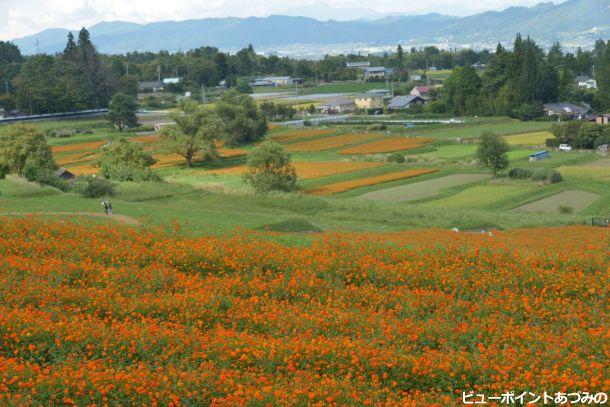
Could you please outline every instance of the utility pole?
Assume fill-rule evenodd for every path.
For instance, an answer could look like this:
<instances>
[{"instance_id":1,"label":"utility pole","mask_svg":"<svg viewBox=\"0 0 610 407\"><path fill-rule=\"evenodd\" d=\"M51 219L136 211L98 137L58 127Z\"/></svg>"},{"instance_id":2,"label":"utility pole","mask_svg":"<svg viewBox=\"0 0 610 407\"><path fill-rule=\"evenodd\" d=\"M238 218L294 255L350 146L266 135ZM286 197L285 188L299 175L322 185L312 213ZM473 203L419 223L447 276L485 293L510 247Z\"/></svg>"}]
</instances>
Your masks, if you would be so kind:
<instances>
[{"instance_id":1,"label":"utility pole","mask_svg":"<svg viewBox=\"0 0 610 407\"><path fill-rule=\"evenodd\" d=\"M157 67L158 79L158 81L161 82L161 67L159 64Z\"/></svg>"},{"instance_id":2,"label":"utility pole","mask_svg":"<svg viewBox=\"0 0 610 407\"><path fill-rule=\"evenodd\" d=\"M129 61L127 61L126 68L126 74L129 75Z\"/></svg>"},{"instance_id":3,"label":"utility pole","mask_svg":"<svg viewBox=\"0 0 610 407\"><path fill-rule=\"evenodd\" d=\"M205 104L206 104L205 87L204 83L202 83L202 103Z\"/></svg>"}]
</instances>

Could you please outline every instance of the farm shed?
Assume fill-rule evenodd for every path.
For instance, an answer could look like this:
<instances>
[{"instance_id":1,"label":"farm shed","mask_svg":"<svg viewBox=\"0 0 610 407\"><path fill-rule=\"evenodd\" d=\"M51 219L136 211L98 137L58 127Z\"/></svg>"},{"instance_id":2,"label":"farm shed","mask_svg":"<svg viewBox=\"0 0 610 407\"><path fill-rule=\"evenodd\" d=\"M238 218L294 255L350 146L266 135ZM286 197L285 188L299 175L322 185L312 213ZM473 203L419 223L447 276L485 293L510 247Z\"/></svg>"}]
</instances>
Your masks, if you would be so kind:
<instances>
[{"instance_id":1,"label":"farm shed","mask_svg":"<svg viewBox=\"0 0 610 407\"><path fill-rule=\"evenodd\" d=\"M75 179L75 175L71 172L68 170L64 168L59 168L55 173L56 176L65 180L69 180L67 181L73 180Z\"/></svg>"},{"instance_id":2,"label":"farm shed","mask_svg":"<svg viewBox=\"0 0 610 407\"><path fill-rule=\"evenodd\" d=\"M353 99L349 99L342 97L336 97L327 100L322 104L320 106L321 112L327 114L337 114L355 111L356 105Z\"/></svg>"},{"instance_id":3,"label":"farm shed","mask_svg":"<svg viewBox=\"0 0 610 407\"><path fill-rule=\"evenodd\" d=\"M536 161L545 159L550 158L550 154L548 150L544 150L544 151L537 152L530 155L529 161Z\"/></svg>"},{"instance_id":4,"label":"farm shed","mask_svg":"<svg viewBox=\"0 0 610 407\"><path fill-rule=\"evenodd\" d=\"M408 110L412 105L419 104L423 104L425 103L424 99L418 96L409 95L407 96L397 96L392 98L388 106L388 110L393 111Z\"/></svg>"}]
</instances>

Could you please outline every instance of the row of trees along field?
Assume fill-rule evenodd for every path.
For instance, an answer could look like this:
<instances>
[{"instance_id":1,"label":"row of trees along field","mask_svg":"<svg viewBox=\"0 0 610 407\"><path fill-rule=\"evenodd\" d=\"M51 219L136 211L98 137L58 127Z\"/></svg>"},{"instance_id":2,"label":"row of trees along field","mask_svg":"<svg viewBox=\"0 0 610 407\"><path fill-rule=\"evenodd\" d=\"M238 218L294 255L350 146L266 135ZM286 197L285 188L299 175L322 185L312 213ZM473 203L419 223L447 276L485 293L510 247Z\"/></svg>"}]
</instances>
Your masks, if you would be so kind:
<instances>
[{"instance_id":1,"label":"row of trees along field","mask_svg":"<svg viewBox=\"0 0 610 407\"><path fill-rule=\"evenodd\" d=\"M16 45L0 41L0 108L21 110L32 114L66 111L107 106L113 93L137 94L139 80L154 80L160 77L181 77L182 81L170 90L196 92L203 86L214 86L224 79L228 86L236 86L240 77L254 77L260 75L289 75L303 78L311 84L315 79L328 81L357 79L360 71L346 68L347 61L369 60L371 64L396 68L395 80L406 80L409 70L420 69L433 65L438 68L455 69L447 83L445 97L434 106L434 111L455 114L516 114L524 118L542 102L561 100L577 102L585 101L602 110L610 107L610 42L598 41L592 51L579 51L575 54L562 52L560 45L556 44L546 53L531 39L516 38L512 52L499 45L495 52L466 50L440 50L434 46L406 51L399 45L396 52L379 55L350 55L328 56L319 61L302 60L283 57L258 55L251 45L233 54L224 53L213 47L203 47L185 52L135 52L122 55L103 55L97 53L86 29L81 29L76 42L70 33L64 52L56 55L22 56ZM597 79L600 92L596 94L579 91L573 84L574 75L590 75ZM489 67L481 74L469 66L476 62L486 63Z\"/></svg>"},{"instance_id":2,"label":"row of trees along field","mask_svg":"<svg viewBox=\"0 0 610 407\"><path fill-rule=\"evenodd\" d=\"M528 119L540 114L543 103L559 101L585 102L593 106L595 110L602 111L610 108L610 42L597 41L592 52L580 52L576 57L570 54L563 54L560 45L556 43L546 54L531 38L523 39L519 34L515 40L513 50L510 51L499 45L491 58L485 71L480 76L471 66L457 67L443 84L445 97L440 99L432 109L438 112L447 112L459 115L509 115L524 119ZM599 91L579 90L574 83L574 73L592 75L594 70Z\"/></svg>"}]
</instances>

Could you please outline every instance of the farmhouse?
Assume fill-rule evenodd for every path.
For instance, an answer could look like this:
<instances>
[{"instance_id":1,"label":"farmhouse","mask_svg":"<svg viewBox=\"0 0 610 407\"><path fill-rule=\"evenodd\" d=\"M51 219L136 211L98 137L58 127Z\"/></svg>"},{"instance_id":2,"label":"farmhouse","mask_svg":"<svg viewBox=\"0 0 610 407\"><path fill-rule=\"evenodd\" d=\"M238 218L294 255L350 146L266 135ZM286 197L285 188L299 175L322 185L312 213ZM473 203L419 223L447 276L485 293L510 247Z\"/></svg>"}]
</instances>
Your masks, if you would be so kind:
<instances>
[{"instance_id":1,"label":"farmhouse","mask_svg":"<svg viewBox=\"0 0 610 407\"><path fill-rule=\"evenodd\" d=\"M420 97L424 102L424 104L432 100L433 100L433 98L431 92L432 87L425 85L419 85L421 86L416 86L410 91L410 95Z\"/></svg>"},{"instance_id":2,"label":"farmhouse","mask_svg":"<svg viewBox=\"0 0 610 407\"><path fill-rule=\"evenodd\" d=\"M159 81L140 81L139 84L139 90L142 92L158 92L163 91L164 87L164 86L163 82Z\"/></svg>"},{"instance_id":3,"label":"farmhouse","mask_svg":"<svg viewBox=\"0 0 610 407\"><path fill-rule=\"evenodd\" d=\"M354 100L341 97L337 97L326 100L320 107L321 113L326 114L339 114L349 112L353 112L356 107Z\"/></svg>"},{"instance_id":4,"label":"farmhouse","mask_svg":"<svg viewBox=\"0 0 610 407\"><path fill-rule=\"evenodd\" d=\"M586 118L587 113L589 109L581 106L575 105L571 103L567 102L556 102L558 103L543 104L543 111L549 116L566 116L573 120L582 120Z\"/></svg>"},{"instance_id":5,"label":"farmhouse","mask_svg":"<svg viewBox=\"0 0 610 407\"><path fill-rule=\"evenodd\" d=\"M355 100L355 104L358 109L366 110L377 109L382 109L384 106L384 100L383 96L374 94L364 94L356 96Z\"/></svg>"},{"instance_id":6,"label":"farmhouse","mask_svg":"<svg viewBox=\"0 0 610 407\"><path fill-rule=\"evenodd\" d=\"M397 96L392 98L388 106L388 110L392 111L396 111L407 110L412 106L418 104L423 104L426 102L421 97L412 95L407 95L403 96Z\"/></svg>"},{"instance_id":7,"label":"farmhouse","mask_svg":"<svg viewBox=\"0 0 610 407\"><path fill-rule=\"evenodd\" d=\"M584 89L597 89L597 84L596 80L591 78L587 76L576 76L574 80L579 88Z\"/></svg>"},{"instance_id":8,"label":"farmhouse","mask_svg":"<svg viewBox=\"0 0 610 407\"><path fill-rule=\"evenodd\" d=\"M484 64L480 62L477 62L473 64L470 66L476 70L484 70L486 68L486 64Z\"/></svg>"},{"instance_id":9,"label":"farmhouse","mask_svg":"<svg viewBox=\"0 0 610 407\"><path fill-rule=\"evenodd\" d=\"M370 67L370 62L366 61L356 61L354 62L346 62L346 68L353 69L360 69L364 70Z\"/></svg>"},{"instance_id":10,"label":"farmhouse","mask_svg":"<svg viewBox=\"0 0 610 407\"><path fill-rule=\"evenodd\" d=\"M364 75L365 80L374 79L385 79L388 73L387 69L384 67L370 67L365 70Z\"/></svg>"},{"instance_id":11,"label":"farmhouse","mask_svg":"<svg viewBox=\"0 0 610 407\"><path fill-rule=\"evenodd\" d=\"M608 125L610 122L610 114L603 114L605 115L600 115L596 116L595 120L596 124L601 125Z\"/></svg>"}]
</instances>

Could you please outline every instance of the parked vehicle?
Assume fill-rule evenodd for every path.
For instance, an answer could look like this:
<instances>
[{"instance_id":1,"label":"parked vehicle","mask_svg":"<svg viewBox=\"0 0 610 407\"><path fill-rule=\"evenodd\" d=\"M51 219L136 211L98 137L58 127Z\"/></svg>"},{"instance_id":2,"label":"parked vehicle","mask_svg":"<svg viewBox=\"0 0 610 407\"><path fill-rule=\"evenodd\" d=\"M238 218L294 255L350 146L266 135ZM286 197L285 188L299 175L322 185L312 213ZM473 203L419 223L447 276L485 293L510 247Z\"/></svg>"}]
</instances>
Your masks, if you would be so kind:
<instances>
[{"instance_id":1,"label":"parked vehicle","mask_svg":"<svg viewBox=\"0 0 610 407\"><path fill-rule=\"evenodd\" d=\"M562 151L571 151L572 149L572 147L570 145L566 144L560 144L559 146L559 150Z\"/></svg>"}]
</instances>

